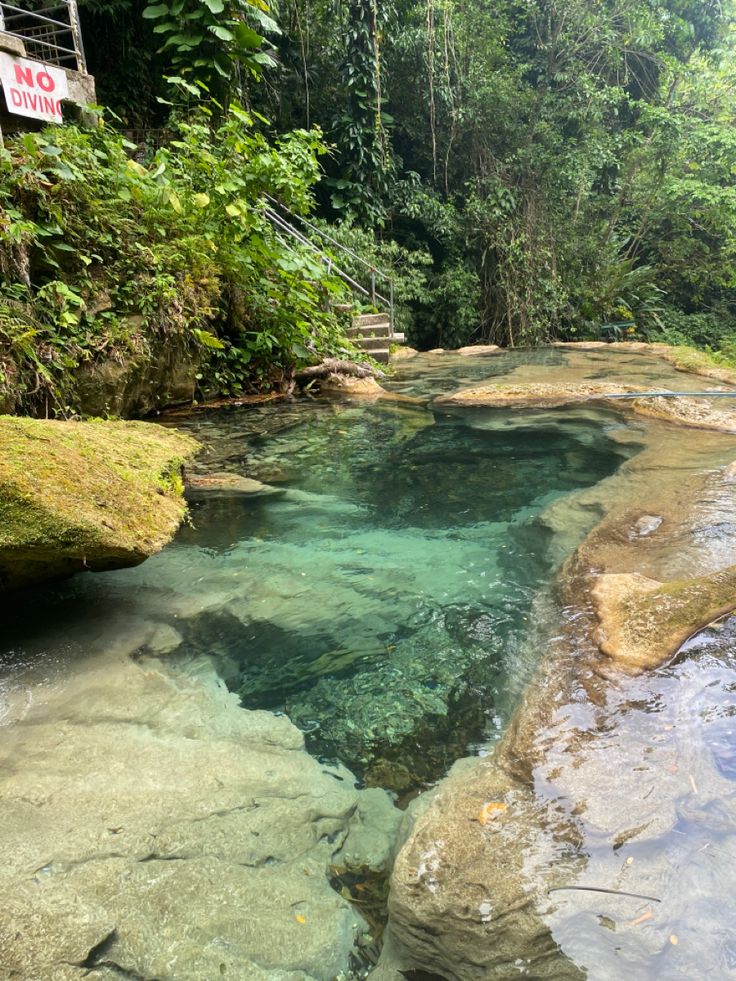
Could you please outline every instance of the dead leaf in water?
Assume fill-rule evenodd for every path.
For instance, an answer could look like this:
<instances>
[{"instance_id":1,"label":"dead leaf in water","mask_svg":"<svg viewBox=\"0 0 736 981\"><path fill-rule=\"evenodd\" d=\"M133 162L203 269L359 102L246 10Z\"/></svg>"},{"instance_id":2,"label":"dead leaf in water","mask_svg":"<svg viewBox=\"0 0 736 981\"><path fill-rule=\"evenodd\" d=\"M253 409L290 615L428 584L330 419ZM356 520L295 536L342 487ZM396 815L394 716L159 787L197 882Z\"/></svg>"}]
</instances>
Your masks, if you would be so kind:
<instances>
[{"instance_id":1,"label":"dead leaf in water","mask_svg":"<svg viewBox=\"0 0 736 981\"><path fill-rule=\"evenodd\" d=\"M651 910L646 910L642 915L630 921L629 921L627 925L633 927L641 924L653 918L653 914Z\"/></svg>"},{"instance_id":2,"label":"dead leaf in water","mask_svg":"<svg viewBox=\"0 0 736 981\"><path fill-rule=\"evenodd\" d=\"M508 808L507 804L503 802L487 802L482 808L478 817L478 820L481 825L486 825L493 819L500 814L505 812Z\"/></svg>"}]
</instances>

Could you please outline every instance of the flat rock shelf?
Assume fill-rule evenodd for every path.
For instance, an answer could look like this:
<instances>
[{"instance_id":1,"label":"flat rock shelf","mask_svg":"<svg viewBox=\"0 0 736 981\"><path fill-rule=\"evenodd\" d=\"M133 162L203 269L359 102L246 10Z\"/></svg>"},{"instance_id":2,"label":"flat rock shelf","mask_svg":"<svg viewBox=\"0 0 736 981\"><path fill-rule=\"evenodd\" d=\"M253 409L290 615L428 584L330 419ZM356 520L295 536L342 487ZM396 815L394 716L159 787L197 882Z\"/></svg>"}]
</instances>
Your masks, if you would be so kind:
<instances>
[{"instance_id":1,"label":"flat rock shelf","mask_svg":"<svg viewBox=\"0 0 736 981\"><path fill-rule=\"evenodd\" d=\"M188 469L190 521L161 553L133 569L87 575L21 593L7 609L0 682L0 839L3 845L0 969L11 977L188 979L240 977L295 981L429 976L449 981L520 976L599 979L728 977L732 960L728 863L736 818L732 789L729 664L733 653L733 621L707 622L728 613L735 520L731 427L684 399L671 411L600 401L601 386L700 391L704 379L674 371L655 351L614 348L425 353L402 361L385 385L391 397L364 404L337 396L176 417L176 425L205 448ZM462 391L527 385L594 396L500 407L454 396ZM634 611L639 618L635 645L625 628Z\"/></svg>"}]
</instances>

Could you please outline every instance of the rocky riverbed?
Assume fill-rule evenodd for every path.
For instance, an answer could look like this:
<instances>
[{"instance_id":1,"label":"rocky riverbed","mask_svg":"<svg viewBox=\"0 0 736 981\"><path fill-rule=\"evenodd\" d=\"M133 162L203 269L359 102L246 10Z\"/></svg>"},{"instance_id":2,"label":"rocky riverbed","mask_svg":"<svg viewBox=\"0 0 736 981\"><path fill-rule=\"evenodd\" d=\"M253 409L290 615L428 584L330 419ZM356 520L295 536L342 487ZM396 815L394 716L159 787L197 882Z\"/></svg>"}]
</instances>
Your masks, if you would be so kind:
<instances>
[{"instance_id":1,"label":"rocky riverbed","mask_svg":"<svg viewBox=\"0 0 736 981\"><path fill-rule=\"evenodd\" d=\"M333 867L384 871L400 814L383 790L356 790L354 777L342 766L321 764L305 752L302 734L283 716L243 710L206 663L197 677L174 677L159 662L179 641L172 629L152 624L99 651L92 628L83 654L75 650L66 663L17 668L3 695L0 754L2 835L5 859L0 874L0 964L5 977L57 979L128 977L166 979L231 977L291 981L333 981L350 973L360 947L372 943L368 922L330 885Z\"/></svg>"},{"instance_id":2,"label":"rocky riverbed","mask_svg":"<svg viewBox=\"0 0 736 981\"><path fill-rule=\"evenodd\" d=\"M385 385L408 398L439 396L431 410L411 401L308 403L229 422L229 436L214 449L206 421L187 426L207 448L192 469L192 521L170 548L137 569L85 578L15 598L8 610L0 695L0 822L6 860L0 874L0 970L10 977L195 979L227 976L280 981L325 981L366 975L381 933L370 891L392 864L389 927L375 981L427 976L452 981L513 978L729 978L735 969L730 863L736 856L733 705L734 619L734 415L695 398L601 402L609 388L699 390L704 379L672 371L651 348L613 346L520 355L494 351L414 355ZM502 409L451 397L459 386L513 396ZM472 747L476 751L403 812L395 807ZM326 458L326 471L298 480L293 463ZM148 485L146 505L169 500L156 489L161 467ZM555 468L547 480L539 461L553 453ZM465 449L454 459L451 443L459 435ZM485 744L491 721L501 740ZM361 781L339 759L355 761ZM729 387L722 375L706 387Z\"/></svg>"},{"instance_id":3,"label":"rocky riverbed","mask_svg":"<svg viewBox=\"0 0 736 981\"><path fill-rule=\"evenodd\" d=\"M736 807L730 762L736 732L728 722L734 711L729 668L735 655L733 625L719 629L717 620L736 607L733 543L736 525L733 472L735 410L700 408L697 428L687 424L691 400L663 400L658 414L673 420L645 426L645 446L610 478L552 508L545 518L559 530L594 510L601 519L558 573L556 602L538 605L536 641L546 646L542 662L503 739L489 758L460 762L420 808L395 865L391 882L390 933L375 981L401 978L404 971L423 971L447 981L509 977L618 979L730 977L736 968L729 910L734 897L732 879L717 870L736 850ZM577 355L577 376L544 383L541 404L576 402L603 394L579 378L585 359ZM534 397L518 372L484 389L489 401ZM442 400L449 404L483 404L482 388ZM682 385L693 391L696 378L684 376Z\"/></svg>"}]
</instances>

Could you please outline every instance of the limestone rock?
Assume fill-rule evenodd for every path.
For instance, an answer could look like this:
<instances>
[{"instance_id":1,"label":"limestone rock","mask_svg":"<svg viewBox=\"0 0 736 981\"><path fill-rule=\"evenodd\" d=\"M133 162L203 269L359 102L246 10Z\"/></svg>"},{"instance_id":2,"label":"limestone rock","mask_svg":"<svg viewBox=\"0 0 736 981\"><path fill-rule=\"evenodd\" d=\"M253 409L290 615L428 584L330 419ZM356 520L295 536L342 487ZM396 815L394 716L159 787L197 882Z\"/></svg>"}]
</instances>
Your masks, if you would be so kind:
<instances>
[{"instance_id":1,"label":"limestone rock","mask_svg":"<svg viewBox=\"0 0 736 981\"><path fill-rule=\"evenodd\" d=\"M139 417L168 406L191 403L195 396L199 366L199 356L187 345L168 337L153 345L150 351L140 359L126 360L109 359L84 363L75 370L76 404L86 416L101 417L116 416L124 418Z\"/></svg>"},{"instance_id":2,"label":"limestone rock","mask_svg":"<svg viewBox=\"0 0 736 981\"><path fill-rule=\"evenodd\" d=\"M552 346L566 348L571 348L584 351L589 350L594 350L604 348L608 346L608 342L604 341L555 341Z\"/></svg>"},{"instance_id":3,"label":"limestone rock","mask_svg":"<svg viewBox=\"0 0 736 981\"><path fill-rule=\"evenodd\" d=\"M736 433L736 398L732 399L683 397L673 398L650 398L633 400L630 407L639 414L664 419L690 427L717 430Z\"/></svg>"},{"instance_id":4,"label":"limestone rock","mask_svg":"<svg viewBox=\"0 0 736 981\"><path fill-rule=\"evenodd\" d=\"M685 640L712 621L736 608L736 565L708 576L665 584L637 574L606 574L599 576L591 594L600 624L598 639L601 650L619 664L628 669L639 670L657 666L674 654Z\"/></svg>"},{"instance_id":5,"label":"limestone rock","mask_svg":"<svg viewBox=\"0 0 736 981\"><path fill-rule=\"evenodd\" d=\"M632 537L647 537L653 534L662 525L663 519L661 516L645 514L638 518L632 530Z\"/></svg>"},{"instance_id":6,"label":"limestone rock","mask_svg":"<svg viewBox=\"0 0 736 981\"><path fill-rule=\"evenodd\" d=\"M391 352L391 361L403 360L407 360L414 357L419 353L417 349L405 345L401 345Z\"/></svg>"},{"instance_id":7,"label":"limestone rock","mask_svg":"<svg viewBox=\"0 0 736 981\"><path fill-rule=\"evenodd\" d=\"M138 564L164 546L175 532L186 510L181 494L180 470L185 460L193 455L199 445L188 436L152 424L113 422L83 423L0 417L0 591L86 569L101 570Z\"/></svg>"},{"instance_id":8,"label":"limestone rock","mask_svg":"<svg viewBox=\"0 0 736 981\"><path fill-rule=\"evenodd\" d=\"M464 768L444 780L430 806L418 818L408 840L395 861L390 898L390 939L376 978L387 980L402 976L398 971L426 971L450 981L475 981L512 978L523 969L529 975L554 981L582 981L586 974L563 957L537 909L546 902L546 888L560 880L552 866L546 875L538 875L546 857L549 862L555 851L555 828L546 831L540 823L533 795L515 785L501 769L477 761L471 772Z\"/></svg>"},{"instance_id":9,"label":"limestone rock","mask_svg":"<svg viewBox=\"0 0 736 981\"><path fill-rule=\"evenodd\" d=\"M720 975L730 954L731 879L714 871L736 851L731 717L734 631L724 639L719 657L710 638L700 659L678 658L658 672L641 671L673 655L698 628L736 606L736 568L733 563L734 467L723 468L731 449L726 435L672 426L668 420L649 419L637 426L640 451L603 483L574 494L574 508L550 508L544 519L571 543L587 536L561 570L558 582L566 614L559 609L539 638L546 654L507 731L488 758L455 766L408 832L392 873L388 939L372 981L399 981L403 977L435 976L449 981L505 981L512 977L619 981L623 973L701 979ZM590 368L596 356L569 351L561 364L540 364L483 387L491 401L471 398L464 404L523 405L530 394L564 401L600 397L604 385ZM630 373L639 391L659 377L648 358L650 377L630 367L653 348L625 346L625 369L604 387L620 392ZM661 898L661 904L599 892L601 886ZM716 863L704 859L716 838L722 851ZM692 944L672 945L668 937L688 932ZM649 904L653 912L644 930L638 925ZM666 374L657 386L674 387ZM696 934L705 921L706 943Z\"/></svg>"},{"instance_id":10,"label":"limestone rock","mask_svg":"<svg viewBox=\"0 0 736 981\"><path fill-rule=\"evenodd\" d=\"M439 397L434 402L439 405L516 407L539 406L550 407L603 398L611 392L611 384L594 382L561 384L535 383L526 384L518 382L500 381L477 386ZM625 391L637 391L631 386L616 386Z\"/></svg>"},{"instance_id":11,"label":"limestone rock","mask_svg":"<svg viewBox=\"0 0 736 981\"><path fill-rule=\"evenodd\" d=\"M350 397L356 397L370 399L378 399L388 394L376 380L372 377L359 378L346 375L331 374L319 383L323 393L344 395Z\"/></svg>"},{"instance_id":12,"label":"limestone rock","mask_svg":"<svg viewBox=\"0 0 736 981\"><path fill-rule=\"evenodd\" d=\"M6 713L0 768L5 775L0 813L5 859L0 874L0 975L52 978L126 976L192 981L223 976L289 981L331 981L348 970L353 949L367 928L360 914L329 885L332 863L384 869L401 815L382 790L358 791L348 770L323 766L304 752L302 734L284 717L244 710L213 678L192 680L119 655L98 654L69 665L66 675L51 686L34 687L30 710L26 698L11 702Z\"/></svg>"},{"instance_id":13,"label":"limestone rock","mask_svg":"<svg viewBox=\"0 0 736 981\"><path fill-rule=\"evenodd\" d=\"M459 348L456 353L462 356L484 355L491 354L504 353L503 349L497 345L493 344L477 344L475 345L470 345Z\"/></svg>"},{"instance_id":14,"label":"limestone rock","mask_svg":"<svg viewBox=\"0 0 736 981\"><path fill-rule=\"evenodd\" d=\"M211 496L217 494L233 496L258 497L280 495L286 492L284 488L273 487L258 480L233 473L209 473L207 474L192 474L187 476L186 485L190 496Z\"/></svg>"}]
</instances>

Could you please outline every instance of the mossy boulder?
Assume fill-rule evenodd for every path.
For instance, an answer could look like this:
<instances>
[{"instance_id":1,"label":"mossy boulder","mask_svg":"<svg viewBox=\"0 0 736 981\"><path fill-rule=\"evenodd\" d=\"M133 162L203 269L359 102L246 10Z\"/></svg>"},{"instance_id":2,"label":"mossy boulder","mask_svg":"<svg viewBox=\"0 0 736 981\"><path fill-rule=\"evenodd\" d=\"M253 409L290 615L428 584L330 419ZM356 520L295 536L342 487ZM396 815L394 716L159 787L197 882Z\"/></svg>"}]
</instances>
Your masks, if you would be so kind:
<instances>
[{"instance_id":1,"label":"mossy boulder","mask_svg":"<svg viewBox=\"0 0 736 981\"><path fill-rule=\"evenodd\" d=\"M87 569L96 571L135 565L161 549L172 537L187 509L182 497L181 467L198 449L196 441L176 431L151 424L131 422L64 422L0 416L0 592Z\"/></svg>"},{"instance_id":2,"label":"mossy boulder","mask_svg":"<svg viewBox=\"0 0 736 981\"><path fill-rule=\"evenodd\" d=\"M675 654L686 640L713 621L736 609L736 564L707 576L665 583L637 574L605 574L598 577L592 592L594 606L600 625L597 638L601 651L627 670L638 671L656 667Z\"/></svg>"}]
</instances>

